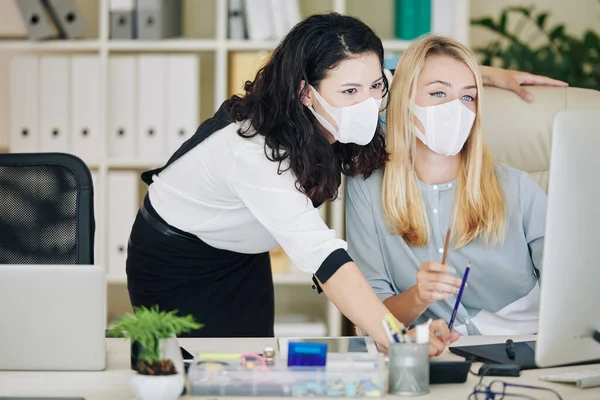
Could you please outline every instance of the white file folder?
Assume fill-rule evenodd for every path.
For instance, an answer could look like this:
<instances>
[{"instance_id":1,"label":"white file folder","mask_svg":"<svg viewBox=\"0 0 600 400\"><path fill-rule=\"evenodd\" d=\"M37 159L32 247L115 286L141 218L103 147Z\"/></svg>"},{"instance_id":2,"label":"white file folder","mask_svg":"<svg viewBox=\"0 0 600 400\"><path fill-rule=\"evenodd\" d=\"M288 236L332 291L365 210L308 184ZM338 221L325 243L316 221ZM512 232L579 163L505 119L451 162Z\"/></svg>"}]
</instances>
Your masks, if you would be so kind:
<instances>
[{"instance_id":1,"label":"white file folder","mask_svg":"<svg viewBox=\"0 0 600 400\"><path fill-rule=\"evenodd\" d=\"M38 152L40 147L39 120L39 57L35 56L16 56L11 59L10 66L10 146L11 152L17 153L28 152Z\"/></svg>"},{"instance_id":2,"label":"white file folder","mask_svg":"<svg viewBox=\"0 0 600 400\"><path fill-rule=\"evenodd\" d=\"M432 34L448 36L452 36L454 24L454 20L451 16L455 15L455 8L456 6L455 1L443 0L432 0L431 7L432 12L431 23L431 30Z\"/></svg>"},{"instance_id":3,"label":"white file folder","mask_svg":"<svg viewBox=\"0 0 600 400\"><path fill-rule=\"evenodd\" d=\"M269 0L244 0L244 11L249 40L266 40L275 39L276 35L275 28L271 13L269 8L270 4Z\"/></svg>"},{"instance_id":4,"label":"white file folder","mask_svg":"<svg viewBox=\"0 0 600 400\"><path fill-rule=\"evenodd\" d=\"M138 139L139 159L151 162L161 162L166 155L165 147L166 143L165 131L166 127L166 115L165 111L166 101L166 88L167 56L161 55L139 55L138 60Z\"/></svg>"},{"instance_id":5,"label":"white file folder","mask_svg":"<svg viewBox=\"0 0 600 400\"><path fill-rule=\"evenodd\" d=\"M108 274L112 276L124 276L126 262L128 241L132 226L139 208L138 191L138 185L139 181L137 172L131 171L111 171L108 175L108 206L107 210L108 216L108 233L107 237L108 259Z\"/></svg>"},{"instance_id":6,"label":"white file folder","mask_svg":"<svg viewBox=\"0 0 600 400\"><path fill-rule=\"evenodd\" d=\"M106 137L99 130L101 109L100 104L100 63L98 55L71 56L71 95L70 99L71 107L71 121L70 125L71 151L88 164L98 165L103 156L103 147L102 138Z\"/></svg>"},{"instance_id":7,"label":"white file folder","mask_svg":"<svg viewBox=\"0 0 600 400\"><path fill-rule=\"evenodd\" d=\"M70 84L70 80L69 76L70 70L69 60L67 56L41 56L40 63L40 120L41 146L40 150L43 152L70 152L69 139L69 114L70 106L69 102Z\"/></svg>"},{"instance_id":8,"label":"white file folder","mask_svg":"<svg viewBox=\"0 0 600 400\"><path fill-rule=\"evenodd\" d=\"M108 96L109 100L108 147L109 158L114 159L132 159L136 157L137 115L137 61L135 56L112 56L109 60L109 81Z\"/></svg>"},{"instance_id":9,"label":"white file folder","mask_svg":"<svg viewBox=\"0 0 600 400\"><path fill-rule=\"evenodd\" d=\"M181 146L180 145L194 134L198 126L199 120L199 57L196 55L170 55L167 60L167 71L166 122L167 150L170 155Z\"/></svg>"}]
</instances>

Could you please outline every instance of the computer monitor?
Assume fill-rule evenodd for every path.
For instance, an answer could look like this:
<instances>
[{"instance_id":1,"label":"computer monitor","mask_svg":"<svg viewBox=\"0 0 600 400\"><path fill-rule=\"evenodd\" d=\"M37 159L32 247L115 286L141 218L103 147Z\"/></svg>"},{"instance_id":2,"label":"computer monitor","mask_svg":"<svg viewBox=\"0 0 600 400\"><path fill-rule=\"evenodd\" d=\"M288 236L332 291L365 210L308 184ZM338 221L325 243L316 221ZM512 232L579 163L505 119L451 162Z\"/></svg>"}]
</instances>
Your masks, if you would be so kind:
<instances>
[{"instance_id":1,"label":"computer monitor","mask_svg":"<svg viewBox=\"0 0 600 400\"><path fill-rule=\"evenodd\" d=\"M557 114L554 121L549 176L548 199L544 245L543 264L541 270L541 291L538 333L536 341L515 344L515 359L508 359L505 343L486 345L462 346L451 346L450 351L458 355L490 363L519 364L523 369L542 368L574 364L583 364L600 361L600 267L600 110L584 111L564 111Z\"/></svg>"},{"instance_id":2,"label":"computer monitor","mask_svg":"<svg viewBox=\"0 0 600 400\"><path fill-rule=\"evenodd\" d=\"M89 265L0 265L0 319L2 327L0 331L0 370L104 370L106 363L105 337L106 323L106 284L104 267Z\"/></svg>"},{"instance_id":3,"label":"computer monitor","mask_svg":"<svg viewBox=\"0 0 600 400\"><path fill-rule=\"evenodd\" d=\"M600 342L594 339L594 333L600 329L600 109L560 112L554 119L549 178L547 214L541 282L540 310L538 335L535 347L535 364L541 368L600 359Z\"/></svg>"}]
</instances>

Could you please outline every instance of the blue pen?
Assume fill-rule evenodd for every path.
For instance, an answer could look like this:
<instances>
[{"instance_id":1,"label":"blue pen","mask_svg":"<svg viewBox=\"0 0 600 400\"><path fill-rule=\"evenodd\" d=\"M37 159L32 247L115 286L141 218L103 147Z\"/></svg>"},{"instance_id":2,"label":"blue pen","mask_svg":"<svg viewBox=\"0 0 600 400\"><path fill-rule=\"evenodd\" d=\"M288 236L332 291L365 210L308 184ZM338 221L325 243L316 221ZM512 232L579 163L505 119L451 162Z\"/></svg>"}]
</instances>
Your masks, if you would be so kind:
<instances>
[{"instance_id":1,"label":"blue pen","mask_svg":"<svg viewBox=\"0 0 600 400\"><path fill-rule=\"evenodd\" d=\"M448 327L451 332L453 327L453 326L461 299L467 279L470 269L470 260L466 267L459 292L457 297Z\"/></svg>"}]
</instances>

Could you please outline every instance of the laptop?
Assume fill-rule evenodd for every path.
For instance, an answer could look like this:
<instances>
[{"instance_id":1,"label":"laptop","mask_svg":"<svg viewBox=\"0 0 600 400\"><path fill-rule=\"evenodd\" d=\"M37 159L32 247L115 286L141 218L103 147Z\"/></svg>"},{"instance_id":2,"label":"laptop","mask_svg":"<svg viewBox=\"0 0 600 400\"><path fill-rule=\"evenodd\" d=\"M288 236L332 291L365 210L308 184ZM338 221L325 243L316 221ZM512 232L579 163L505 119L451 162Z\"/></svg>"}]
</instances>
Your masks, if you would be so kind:
<instances>
[{"instance_id":1,"label":"laptop","mask_svg":"<svg viewBox=\"0 0 600 400\"><path fill-rule=\"evenodd\" d=\"M523 369L543 368L570 365L580 365L600 362L600 292L597 287L600 279L598 244L598 228L600 224L600 210L598 206L600 191L597 181L600 162L597 152L600 147L600 110L559 111L554 121L549 177L547 215L541 283L539 326L536 342L514 343L515 359L509 359L505 344L477 346L450 347L450 351L461 356L491 363L518 364Z\"/></svg>"},{"instance_id":2,"label":"laptop","mask_svg":"<svg viewBox=\"0 0 600 400\"><path fill-rule=\"evenodd\" d=\"M104 268L92 265L0 265L0 319L2 327L0 331L0 370L96 371L105 369L106 363L105 336L106 324L106 281Z\"/></svg>"}]
</instances>

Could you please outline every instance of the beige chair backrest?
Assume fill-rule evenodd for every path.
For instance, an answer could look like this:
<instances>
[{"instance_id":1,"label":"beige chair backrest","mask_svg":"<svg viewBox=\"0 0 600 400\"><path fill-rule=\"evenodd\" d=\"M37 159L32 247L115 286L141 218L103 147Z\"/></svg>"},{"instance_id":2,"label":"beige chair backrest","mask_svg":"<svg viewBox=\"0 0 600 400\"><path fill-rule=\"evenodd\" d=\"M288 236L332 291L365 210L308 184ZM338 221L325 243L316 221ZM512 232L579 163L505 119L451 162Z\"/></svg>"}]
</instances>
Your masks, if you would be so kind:
<instances>
[{"instance_id":1,"label":"beige chair backrest","mask_svg":"<svg viewBox=\"0 0 600 400\"><path fill-rule=\"evenodd\" d=\"M482 99L482 116L486 140L494 156L496 162L504 163L515 168L528 172L543 189L547 191L552 132L554 118L557 113L564 110L583 109L597 109L600 114L600 91L576 88L538 87L532 87L528 88L534 96L534 101L530 103L525 102L512 92L495 88L485 87Z\"/></svg>"}]
</instances>

